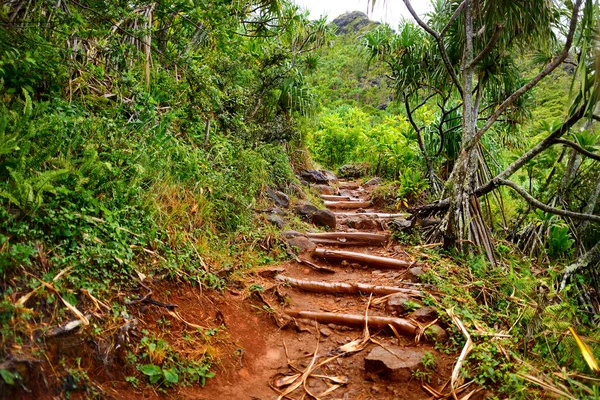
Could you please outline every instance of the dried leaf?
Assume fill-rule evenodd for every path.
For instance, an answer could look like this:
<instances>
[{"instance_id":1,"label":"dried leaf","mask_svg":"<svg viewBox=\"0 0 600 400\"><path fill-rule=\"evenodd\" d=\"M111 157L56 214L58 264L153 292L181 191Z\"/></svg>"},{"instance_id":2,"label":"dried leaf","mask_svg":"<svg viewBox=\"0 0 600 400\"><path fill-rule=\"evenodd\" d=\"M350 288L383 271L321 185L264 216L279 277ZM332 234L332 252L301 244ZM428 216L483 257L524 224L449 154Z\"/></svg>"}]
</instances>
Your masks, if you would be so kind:
<instances>
[{"instance_id":1,"label":"dried leaf","mask_svg":"<svg viewBox=\"0 0 600 400\"><path fill-rule=\"evenodd\" d=\"M575 340L579 348L582 355L590 368L596 373L600 373L600 368L597 361L594 356L591 350L588 346L580 337L571 326L569 329Z\"/></svg>"}]
</instances>

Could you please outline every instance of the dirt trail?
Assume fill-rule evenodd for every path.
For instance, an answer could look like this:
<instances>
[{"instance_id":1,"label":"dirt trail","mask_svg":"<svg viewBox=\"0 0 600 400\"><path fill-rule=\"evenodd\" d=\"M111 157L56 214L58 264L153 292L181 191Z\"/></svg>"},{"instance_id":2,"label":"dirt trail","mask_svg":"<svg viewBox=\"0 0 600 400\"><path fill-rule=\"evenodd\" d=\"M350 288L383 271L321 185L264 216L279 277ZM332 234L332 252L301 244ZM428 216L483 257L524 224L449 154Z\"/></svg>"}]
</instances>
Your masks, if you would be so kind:
<instances>
[{"instance_id":1,"label":"dirt trail","mask_svg":"<svg viewBox=\"0 0 600 400\"><path fill-rule=\"evenodd\" d=\"M311 363L318 341L318 363L339 352L339 347L364 336L362 329L301 319L280 319L286 310L349 314L364 316L370 297L368 293L350 294L330 294L307 291L282 284L282 276L303 281L355 283L406 288L416 293L427 288L418 283L408 267L389 269L366 266L361 263L333 261L304 254L300 257L334 272L318 271L305 264L291 262L282 266L284 270L258 276L255 281L266 289L256 299L255 308L276 309L275 313L262 313L262 319L229 321L227 325L234 335L247 336L246 358L243 366L226 376L221 376L210 382L199 397L190 393L189 398L258 399L277 399L279 394L270 386L279 386L279 391L284 392L290 386L282 385L282 380L294 381L299 387L288 397L296 399L316 397L322 399L428 399L435 398L422 387L428 380L430 387L440 390L449 380L456 355L447 355L436 350L432 341L423 337L417 344L413 335L398 335L389 328L369 330L373 339L360 351L341 356L314 370L308 379L294 378L304 372ZM343 204L329 195L325 204L336 214L338 232L386 233L388 216L382 215L383 219L373 215L375 223L360 223L359 214L379 212L368 204L369 191L355 184L340 181L336 192ZM399 244L391 241L384 245L368 245L350 246L342 238L339 245L319 244L318 249L340 250L413 262ZM386 305L386 299L381 295L373 295L368 316L394 317L398 309ZM419 325L426 326L436 315L427 307L422 307L411 317L420 319ZM408 303L399 301L411 310L419 300L417 296ZM353 229L348 226L371 225L368 229ZM285 328L277 330L274 319ZM353 202L362 206L356 208Z\"/></svg>"}]
</instances>

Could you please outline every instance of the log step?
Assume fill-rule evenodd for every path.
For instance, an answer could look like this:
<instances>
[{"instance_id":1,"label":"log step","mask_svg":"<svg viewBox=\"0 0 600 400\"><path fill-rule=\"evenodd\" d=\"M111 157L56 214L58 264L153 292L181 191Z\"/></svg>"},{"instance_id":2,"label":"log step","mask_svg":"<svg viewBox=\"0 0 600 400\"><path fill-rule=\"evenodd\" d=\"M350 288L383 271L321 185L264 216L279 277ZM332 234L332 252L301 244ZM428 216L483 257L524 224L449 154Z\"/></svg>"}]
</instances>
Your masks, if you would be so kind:
<instances>
[{"instance_id":1,"label":"log step","mask_svg":"<svg viewBox=\"0 0 600 400\"><path fill-rule=\"evenodd\" d=\"M373 204L369 201L324 201L325 206L331 208L335 208L354 209L363 208L371 206Z\"/></svg>"},{"instance_id":2,"label":"log step","mask_svg":"<svg viewBox=\"0 0 600 400\"><path fill-rule=\"evenodd\" d=\"M412 215L411 214L405 213L393 213L395 214L387 213L353 213L335 212L336 217L345 218L343 217L364 216L375 218L387 219L402 218L406 218Z\"/></svg>"},{"instance_id":3,"label":"log step","mask_svg":"<svg viewBox=\"0 0 600 400\"><path fill-rule=\"evenodd\" d=\"M324 312L315 312L307 311L287 310L286 314L294 318L300 318L313 320L325 324L333 323L337 325L357 327L358 328L364 327L366 322L370 328L381 329L389 325L393 326L397 332L404 335L413 336L417 333L417 326L409 320L401 318L390 317L368 316L368 318L363 315L344 314Z\"/></svg>"},{"instance_id":4,"label":"log step","mask_svg":"<svg viewBox=\"0 0 600 400\"><path fill-rule=\"evenodd\" d=\"M339 181L338 183L338 187L341 189L355 190L359 188L360 186L356 183L351 182L347 182Z\"/></svg>"},{"instance_id":5,"label":"log step","mask_svg":"<svg viewBox=\"0 0 600 400\"><path fill-rule=\"evenodd\" d=\"M326 195L324 194L320 196L323 200L334 201L348 201L352 200L350 196L330 195Z\"/></svg>"},{"instance_id":6,"label":"log step","mask_svg":"<svg viewBox=\"0 0 600 400\"><path fill-rule=\"evenodd\" d=\"M361 283L329 282L300 280L278 274L274 279L289 284L291 287L306 291L322 293L343 294L364 294L385 295L400 293L415 297L422 297L423 293L419 290L415 289L374 285Z\"/></svg>"},{"instance_id":7,"label":"log step","mask_svg":"<svg viewBox=\"0 0 600 400\"><path fill-rule=\"evenodd\" d=\"M403 269L412 266L414 263L402 260L371 255L360 253L344 251L340 251L317 248L314 253L315 256L326 260L345 261L354 262L374 267L393 269Z\"/></svg>"},{"instance_id":8,"label":"log step","mask_svg":"<svg viewBox=\"0 0 600 400\"><path fill-rule=\"evenodd\" d=\"M341 242L345 242L360 241L375 245L379 245L387 243L389 241L390 235L388 234L379 234L367 232L327 232L323 233L307 233L306 236L311 239L326 239Z\"/></svg>"}]
</instances>

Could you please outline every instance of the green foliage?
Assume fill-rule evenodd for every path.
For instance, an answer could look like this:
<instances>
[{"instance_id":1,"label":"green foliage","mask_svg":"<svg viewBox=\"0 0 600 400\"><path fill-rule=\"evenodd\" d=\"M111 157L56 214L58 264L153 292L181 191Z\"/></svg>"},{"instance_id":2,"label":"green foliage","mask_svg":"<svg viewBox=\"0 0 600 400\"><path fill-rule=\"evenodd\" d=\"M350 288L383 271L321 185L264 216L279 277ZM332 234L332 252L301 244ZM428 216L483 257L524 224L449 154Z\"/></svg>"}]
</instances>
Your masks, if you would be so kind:
<instances>
[{"instance_id":1,"label":"green foliage","mask_svg":"<svg viewBox=\"0 0 600 400\"><path fill-rule=\"evenodd\" d=\"M309 138L309 145L315 159L327 167L333 169L347 163L354 162L365 162L371 165L375 174L392 178L397 177L402 169L419 158L416 144L407 138L409 126L407 121L401 117L395 117L376 112L369 114L357 107L341 106L335 109L326 111L321 114L317 130Z\"/></svg>"},{"instance_id":2,"label":"green foliage","mask_svg":"<svg viewBox=\"0 0 600 400\"><path fill-rule=\"evenodd\" d=\"M405 202L413 203L420 195L424 191L429 187L427 181L423 178L422 173L418 170L407 167L399 178L398 198Z\"/></svg>"}]
</instances>

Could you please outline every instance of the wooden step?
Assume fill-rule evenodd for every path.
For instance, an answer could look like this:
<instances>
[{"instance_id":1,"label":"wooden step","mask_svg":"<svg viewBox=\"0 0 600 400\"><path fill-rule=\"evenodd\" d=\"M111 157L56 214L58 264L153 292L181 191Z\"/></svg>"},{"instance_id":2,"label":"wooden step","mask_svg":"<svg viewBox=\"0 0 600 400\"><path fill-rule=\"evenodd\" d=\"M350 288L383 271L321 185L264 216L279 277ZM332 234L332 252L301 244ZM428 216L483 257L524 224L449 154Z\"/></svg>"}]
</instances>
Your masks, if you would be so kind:
<instances>
[{"instance_id":1,"label":"wooden step","mask_svg":"<svg viewBox=\"0 0 600 400\"><path fill-rule=\"evenodd\" d=\"M319 281L314 281L300 280L279 274L274 279L288 284L294 288L306 291L322 293L347 294L364 294L385 295L400 293L415 297L422 297L423 293L421 290L388 286L384 286L374 285L356 282L350 283L330 281L331 282Z\"/></svg>"},{"instance_id":2,"label":"wooden step","mask_svg":"<svg viewBox=\"0 0 600 400\"><path fill-rule=\"evenodd\" d=\"M414 263L402 260L391 258L376 256L360 253L345 251L330 250L326 249L318 248L314 251L314 256L327 260L354 262L367 265L373 267L392 269L403 269L412 266Z\"/></svg>"},{"instance_id":3,"label":"wooden step","mask_svg":"<svg viewBox=\"0 0 600 400\"><path fill-rule=\"evenodd\" d=\"M352 200L350 196L329 195L322 195L320 196L323 200L334 201L348 201Z\"/></svg>"},{"instance_id":4,"label":"wooden step","mask_svg":"<svg viewBox=\"0 0 600 400\"><path fill-rule=\"evenodd\" d=\"M378 213L374 212L358 213L353 213L335 212L336 217L345 218L343 217L361 216L365 216L373 218L385 219L406 218L412 215L411 214L405 213Z\"/></svg>"},{"instance_id":5,"label":"wooden step","mask_svg":"<svg viewBox=\"0 0 600 400\"><path fill-rule=\"evenodd\" d=\"M388 234L379 234L367 232L327 232L323 233L308 233L305 235L315 243L350 245L384 245L389 241L390 235Z\"/></svg>"},{"instance_id":6,"label":"wooden step","mask_svg":"<svg viewBox=\"0 0 600 400\"><path fill-rule=\"evenodd\" d=\"M405 335L414 336L418 331L417 325L411 321L401 318L372 316L343 314L324 312L301 311L295 310L285 310L286 314L294 318L300 318L313 320L323 324L327 324L331 323L344 326L350 326L359 328L364 327L366 323L370 328L381 329L389 325L393 326L398 333Z\"/></svg>"},{"instance_id":7,"label":"wooden step","mask_svg":"<svg viewBox=\"0 0 600 400\"><path fill-rule=\"evenodd\" d=\"M341 189L357 190L360 186L356 183L352 182L344 182L340 181L339 183L338 181L338 187Z\"/></svg>"},{"instance_id":8,"label":"wooden step","mask_svg":"<svg viewBox=\"0 0 600 400\"><path fill-rule=\"evenodd\" d=\"M369 201L324 201L324 204L326 207L333 208L356 209L361 208L369 207L373 204Z\"/></svg>"}]
</instances>

